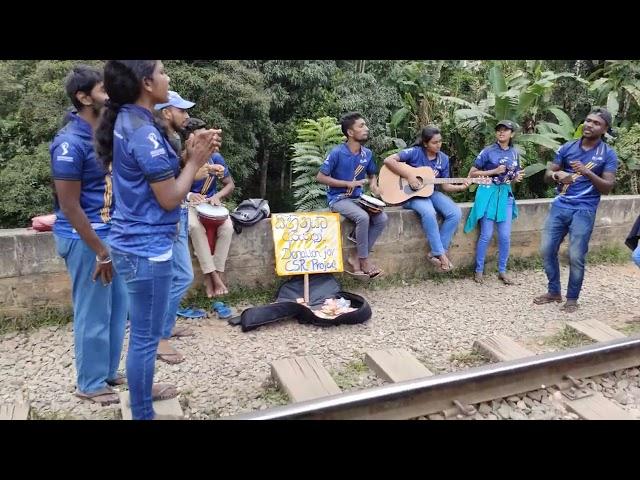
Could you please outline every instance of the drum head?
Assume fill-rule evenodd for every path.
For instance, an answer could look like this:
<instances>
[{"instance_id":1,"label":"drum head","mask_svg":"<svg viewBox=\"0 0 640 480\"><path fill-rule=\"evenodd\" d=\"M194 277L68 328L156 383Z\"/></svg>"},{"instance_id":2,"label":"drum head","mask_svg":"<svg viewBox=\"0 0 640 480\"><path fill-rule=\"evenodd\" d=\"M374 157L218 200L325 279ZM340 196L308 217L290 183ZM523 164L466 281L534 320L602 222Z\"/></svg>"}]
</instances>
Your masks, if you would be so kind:
<instances>
[{"instance_id":1,"label":"drum head","mask_svg":"<svg viewBox=\"0 0 640 480\"><path fill-rule=\"evenodd\" d=\"M383 201L374 197L363 194L362 194L360 198L360 199L369 204L375 207L380 208L384 208L386 205Z\"/></svg>"},{"instance_id":2,"label":"drum head","mask_svg":"<svg viewBox=\"0 0 640 480\"><path fill-rule=\"evenodd\" d=\"M203 216L208 218L221 219L225 219L229 216L229 210L222 206L215 206L208 203L202 203L195 206L196 211L198 215Z\"/></svg>"}]
</instances>

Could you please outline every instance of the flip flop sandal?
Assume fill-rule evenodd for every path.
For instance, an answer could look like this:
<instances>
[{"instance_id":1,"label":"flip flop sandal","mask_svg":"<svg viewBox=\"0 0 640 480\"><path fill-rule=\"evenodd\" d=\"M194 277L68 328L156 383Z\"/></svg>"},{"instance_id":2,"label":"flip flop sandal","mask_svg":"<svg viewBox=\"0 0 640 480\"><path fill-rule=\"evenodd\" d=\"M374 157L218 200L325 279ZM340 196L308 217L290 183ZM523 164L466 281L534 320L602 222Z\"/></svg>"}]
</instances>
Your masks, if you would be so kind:
<instances>
[{"instance_id":1,"label":"flip flop sandal","mask_svg":"<svg viewBox=\"0 0 640 480\"><path fill-rule=\"evenodd\" d=\"M215 312L217 312L219 309L224 308L226 307L224 303L225 302L218 301L216 301L211 304L211 310Z\"/></svg>"},{"instance_id":2,"label":"flip flop sandal","mask_svg":"<svg viewBox=\"0 0 640 480\"><path fill-rule=\"evenodd\" d=\"M118 375L113 379L107 380L106 382L110 387L125 385L127 384L127 381L126 376L120 374L116 374Z\"/></svg>"},{"instance_id":3,"label":"flip flop sandal","mask_svg":"<svg viewBox=\"0 0 640 480\"><path fill-rule=\"evenodd\" d=\"M181 309L177 311L177 315L180 316L187 318L201 318L205 316L206 316L206 312L204 310L198 309L191 307L185 309Z\"/></svg>"},{"instance_id":4,"label":"flip flop sandal","mask_svg":"<svg viewBox=\"0 0 640 480\"><path fill-rule=\"evenodd\" d=\"M233 312L231 308L225 306L223 307L218 309L217 312L218 318L223 320L231 318L233 316Z\"/></svg>"},{"instance_id":5,"label":"flip flop sandal","mask_svg":"<svg viewBox=\"0 0 640 480\"><path fill-rule=\"evenodd\" d=\"M118 403L120 402L118 394L111 389L112 388L107 387L96 392L89 394L84 393L76 390L75 396L84 400L99 404L105 406Z\"/></svg>"},{"instance_id":6,"label":"flip flop sandal","mask_svg":"<svg viewBox=\"0 0 640 480\"><path fill-rule=\"evenodd\" d=\"M372 279L380 276L383 274L383 270L377 267L373 267L367 272L363 272L366 274Z\"/></svg>"},{"instance_id":7,"label":"flip flop sandal","mask_svg":"<svg viewBox=\"0 0 640 480\"><path fill-rule=\"evenodd\" d=\"M167 400L178 396L178 392L176 386L170 384L158 383L152 386L152 401Z\"/></svg>"},{"instance_id":8,"label":"flip flop sandal","mask_svg":"<svg viewBox=\"0 0 640 480\"><path fill-rule=\"evenodd\" d=\"M344 272L355 278L362 281L368 281L371 277L366 273L362 271L357 271L353 272L346 270Z\"/></svg>"},{"instance_id":9,"label":"flip flop sandal","mask_svg":"<svg viewBox=\"0 0 640 480\"><path fill-rule=\"evenodd\" d=\"M163 353L157 352L157 359L166 363L173 365L181 363L185 361L184 356L178 352L170 353Z\"/></svg>"}]
</instances>

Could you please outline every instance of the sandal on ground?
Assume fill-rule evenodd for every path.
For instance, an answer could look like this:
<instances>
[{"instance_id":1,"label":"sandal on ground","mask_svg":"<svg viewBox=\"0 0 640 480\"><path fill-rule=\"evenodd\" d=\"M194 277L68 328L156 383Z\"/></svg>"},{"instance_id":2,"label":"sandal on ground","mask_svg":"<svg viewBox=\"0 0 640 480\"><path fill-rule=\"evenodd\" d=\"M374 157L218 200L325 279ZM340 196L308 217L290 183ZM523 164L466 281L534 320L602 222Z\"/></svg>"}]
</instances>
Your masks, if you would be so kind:
<instances>
[{"instance_id":1,"label":"sandal on ground","mask_svg":"<svg viewBox=\"0 0 640 480\"><path fill-rule=\"evenodd\" d=\"M157 359L169 364L177 364L181 363L185 360L184 356L175 350L173 351L163 351L165 352L157 351Z\"/></svg>"},{"instance_id":2,"label":"sandal on ground","mask_svg":"<svg viewBox=\"0 0 640 480\"><path fill-rule=\"evenodd\" d=\"M366 273L360 270L353 271L344 270L347 274L361 281L368 281L371 277Z\"/></svg>"},{"instance_id":3,"label":"sandal on ground","mask_svg":"<svg viewBox=\"0 0 640 480\"><path fill-rule=\"evenodd\" d=\"M90 401L90 402L99 404L103 406L119 403L119 397L117 393L113 391L110 387L106 387L98 391L88 394L80 391L76 391L75 396L83 400Z\"/></svg>"},{"instance_id":4,"label":"sandal on ground","mask_svg":"<svg viewBox=\"0 0 640 480\"><path fill-rule=\"evenodd\" d=\"M180 309L177 311L177 315L180 316L187 318L201 318L206 316L206 312L203 310L192 307L188 307L190 308Z\"/></svg>"},{"instance_id":5,"label":"sandal on ground","mask_svg":"<svg viewBox=\"0 0 640 480\"><path fill-rule=\"evenodd\" d=\"M475 272L474 277L474 281L479 284L483 284L484 282L483 272Z\"/></svg>"},{"instance_id":6,"label":"sandal on ground","mask_svg":"<svg viewBox=\"0 0 640 480\"><path fill-rule=\"evenodd\" d=\"M176 386L171 384L157 383L152 386L152 401L167 400L178 396L178 392Z\"/></svg>"},{"instance_id":7,"label":"sandal on ground","mask_svg":"<svg viewBox=\"0 0 640 480\"><path fill-rule=\"evenodd\" d=\"M557 303L561 303L562 299L561 295L556 296L548 293L541 295L533 299L533 303L539 305L555 302Z\"/></svg>"}]
</instances>

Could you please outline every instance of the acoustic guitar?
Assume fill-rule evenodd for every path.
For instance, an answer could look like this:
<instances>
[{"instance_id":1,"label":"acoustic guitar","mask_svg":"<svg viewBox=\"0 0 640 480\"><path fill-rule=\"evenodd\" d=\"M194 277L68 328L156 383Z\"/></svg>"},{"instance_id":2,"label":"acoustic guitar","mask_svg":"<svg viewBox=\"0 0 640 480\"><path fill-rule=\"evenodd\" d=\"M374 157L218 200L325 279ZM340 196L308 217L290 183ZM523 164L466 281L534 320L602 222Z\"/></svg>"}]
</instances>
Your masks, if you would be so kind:
<instances>
[{"instance_id":1,"label":"acoustic guitar","mask_svg":"<svg viewBox=\"0 0 640 480\"><path fill-rule=\"evenodd\" d=\"M384 164L379 173L378 183L380 195L385 202L389 204L395 205L403 203L414 197L420 197L427 198L433 195L435 184L460 184L465 182L483 185L488 185L492 183L492 179L488 177L462 178L437 178L434 170L427 166L415 168L405 164L403 168L410 172L419 179L420 185L419 189L412 189L409 185L407 179L393 172Z\"/></svg>"}]
</instances>

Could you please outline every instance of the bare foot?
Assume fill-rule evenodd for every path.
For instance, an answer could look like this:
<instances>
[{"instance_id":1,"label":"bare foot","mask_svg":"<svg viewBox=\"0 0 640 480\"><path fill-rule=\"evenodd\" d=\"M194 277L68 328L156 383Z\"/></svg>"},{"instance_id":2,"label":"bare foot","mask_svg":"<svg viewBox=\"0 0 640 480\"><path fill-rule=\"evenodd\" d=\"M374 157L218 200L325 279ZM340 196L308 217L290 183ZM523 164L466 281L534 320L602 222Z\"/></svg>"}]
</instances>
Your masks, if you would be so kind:
<instances>
[{"instance_id":1,"label":"bare foot","mask_svg":"<svg viewBox=\"0 0 640 480\"><path fill-rule=\"evenodd\" d=\"M212 276L212 274L208 273L204 275L204 283L207 297L212 298L215 294Z\"/></svg>"},{"instance_id":2,"label":"bare foot","mask_svg":"<svg viewBox=\"0 0 640 480\"><path fill-rule=\"evenodd\" d=\"M427 257L428 260L435 268L440 269L442 264L439 258L432 255L432 253L429 253Z\"/></svg>"},{"instance_id":3,"label":"bare foot","mask_svg":"<svg viewBox=\"0 0 640 480\"><path fill-rule=\"evenodd\" d=\"M475 272L474 277L474 281L479 284L483 284L484 282L483 273L481 272Z\"/></svg>"},{"instance_id":4,"label":"bare foot","mask_svg":"<svg viewBox=\"0 0 640 480\"><path fill-rule=\"evenodd\" d=\"M359 259L355 256L351 255L349 255L347 259L348 264L351 266L353 272L357 272L361 271L360 263Z\"/></svg>"},{"instance_id":5,"label":"bare foot","mask_svg":"<svg viewBox=\"0 0 640 480\"><path fill-rule=\"evenodd\" d=\"M443 254L438 257L440 261L441 264L440 269L441 271L446 272L450 271L453 267L452 263L450 261L446 255L447 254Z\"/></svg>"},{"instance_id":6,"label":"bare foot","mask_svg":"<svg viewBox=\"0 0 640 480\"><path fill-rule=\"evenodd\" d=\"M366 273L367 272L371 269L370 265L369 260L368 258L360 258L359 261L360 270Z\"/></svg>"},{"instance_id":7,"label":"bare foot","mask_svg":"<svg viewBox=\"0 0 640 480\"><path fill-rule=\"evenodd\" d=\"M221 278L218 272L214 270L211 274L213 280L214 290L214 295L216 296L220 296L224 295L228 293L228 291Z\"/></svg>"},{"instance_id":8,"label":"bare foot","mask_svg":"<svg viewBox=\"0 0 640 480\"><path fill-rule=\"evenodd\" d=\"M535 297L533 301L534 303L535 304L540 305L549 303L554 302L558 303L562 302L562 295L558 294L554 294L546 293L546 294Z\"/></svg>"}]
</instances>

